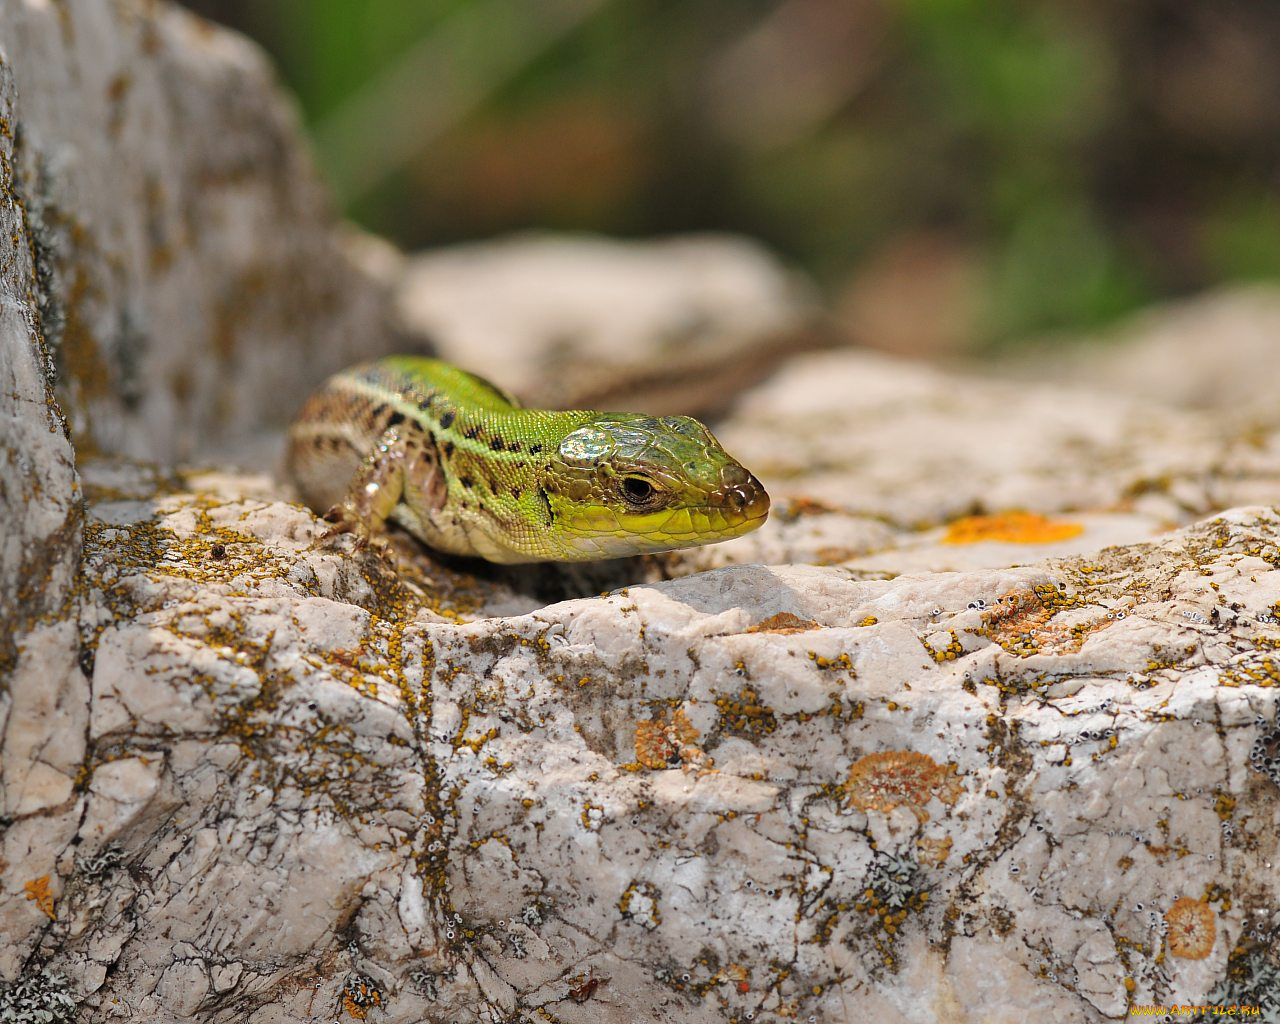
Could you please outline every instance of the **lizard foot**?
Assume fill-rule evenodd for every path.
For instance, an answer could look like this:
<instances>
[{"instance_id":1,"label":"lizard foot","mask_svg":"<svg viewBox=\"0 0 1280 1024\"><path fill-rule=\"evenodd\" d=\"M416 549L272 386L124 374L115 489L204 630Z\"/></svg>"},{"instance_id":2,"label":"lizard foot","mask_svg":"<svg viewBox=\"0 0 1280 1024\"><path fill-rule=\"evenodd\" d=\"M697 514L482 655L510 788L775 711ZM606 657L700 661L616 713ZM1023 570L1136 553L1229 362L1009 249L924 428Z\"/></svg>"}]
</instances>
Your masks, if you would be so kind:
<instances>
[{"instance_id":1,"label":"lizard foot","mask_svg":"<svg viewBox=\"0 0 1280 1024\"><path fill-rule=\"evenodd\" d=\"M318 538L319 543L329 542L345 534L351 534L355 537L354 551L359 552L369 548L384 556L388 554L389 549L385 538L374 533L367 521L356 515L342 505L333 505L322 518L333 525Z\"/></svg>"}]
</instances>

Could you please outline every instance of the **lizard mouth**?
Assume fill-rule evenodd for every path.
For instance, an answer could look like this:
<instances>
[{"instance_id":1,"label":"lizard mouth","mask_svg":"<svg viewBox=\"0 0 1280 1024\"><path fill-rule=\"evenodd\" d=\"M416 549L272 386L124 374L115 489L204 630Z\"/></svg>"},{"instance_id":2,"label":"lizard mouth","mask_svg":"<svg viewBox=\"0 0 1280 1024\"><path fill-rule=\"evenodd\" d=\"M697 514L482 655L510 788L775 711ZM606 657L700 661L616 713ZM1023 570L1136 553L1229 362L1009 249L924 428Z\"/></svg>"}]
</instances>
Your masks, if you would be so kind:
<instances>
[{"instance_id":1,"label":"lizard mouth","mask_svg":"<svg viewBox=\"0 0 1280 1024\"><path fill-rule=\"evenodd\" d=\"M712 504L728 512L728 518L741 520L744 524L761 525L768 515L770 508L770 498L758 479L748 473L744 482L734 483L717 494L712 496Z\"/></svg>"},{"instance_id":2,"label":"lizard mouth","mask_svg":"<svg viewBox=\"0 0 1280 1024\"><path fill-rule=\"evenodd\" d=\"M770 498L761 483L747 471L735 466L724 473L719 486L696 496L694 501L639 514L620 515L618 509L602 504L590 506L563 520L563 526L571 537L572 558L602 558L680 549L737 538L756 529L764 523L770 510Z\"/></svg>"},{"instance_id":3,"label":"lizard mouth","mask_svg":"<svg viewBox=\"0 0 1280 1024\"><path fill-rule=\"evenodd\" d=\"M739 466L734 466L724 473L722 485L708 495L705 504L693 511L697 515L707 518L707 529L722 538L735 537L759 527L767 518L770 508L770 498L764 487L754 475Z\"/></svg>"},{"instance_id":4,"label":"lizard mouth","mask_svg":"<svg viewBox=\"0 0 1280 1024\"><path fill-rule=\"evenodd\" d=\"M764 523L770 510L770 497L755 477L744 471L742 478L709 494L705 503L678 511L665 525L665 532L676 535L693 535L701 537L701 542L731 539L755 530Z\"/></svg>"}]
</instances>

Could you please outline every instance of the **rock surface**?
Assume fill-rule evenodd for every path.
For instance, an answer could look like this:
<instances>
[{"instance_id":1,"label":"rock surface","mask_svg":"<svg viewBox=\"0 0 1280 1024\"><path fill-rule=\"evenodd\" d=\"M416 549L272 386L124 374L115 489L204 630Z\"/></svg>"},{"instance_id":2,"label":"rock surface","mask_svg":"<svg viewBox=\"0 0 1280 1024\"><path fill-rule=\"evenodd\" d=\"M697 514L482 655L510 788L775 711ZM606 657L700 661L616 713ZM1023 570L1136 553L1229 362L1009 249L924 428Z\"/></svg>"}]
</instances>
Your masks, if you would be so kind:
<instances>
[{"instance_id":1,"label":"rock surface","mask_svg":"<svg viewBox=\"0 0 1280 1024\"><path fill-rule=\"evenodd\" d=\"M698 415L721 410L747 385L758 381L790 354L832 343L831 332L821 326L811 287L757 244L731 236L692 236L645 243L623 243L602 238L531 235L519 238L460 246L411 258L397 286L397 303L402 319L413 331L430 336L443 356L497 381L510 381L527 404L555 408L645 409L655 414L679 413Z\"/></svg>"},{"instance_id":2,"label":"rock surface","mask_svg":"<svg viewBox=\"0 0 1280 1024\"><path fill-rule=\"evenodd\" d=\"M796 357L741 398L717 432L769 485L779 511L761 531L727 545L598 567L509 571L438 561L397 537L388 557L315 541L322 527L275 479L83 457L93 447L165 461L188 444L279 413L294 388L280 368L336 360L388 318L377 288L348 271L286 113L252 50L161 5L0 2L0 218L17 244L0 272L2 546L0 566L0 1020L576 1022L603 1024L859 1020L1121 1020L1139 1005L1249 1005L1280 1021L1280 512L1280 415L1268 403L1192 411L1161 399L951 374L842 350ZM719 249L724 279L756 284L699 292L658 272L646 246L590 295L625 295L648 325L600 357L614 390L644 366L667 366L676 383L707 354L662 342L691 308L757 310L753 323L800 323L772 263L752 279L730 247ZM526 395L561 385L504 349L464 360ZM571 293L530 323L586 323L584 338L612 337ZM46 340L60 331L68 430L50 390ZM302 274L244 289L246 257ZM765 335L732 329L718 343L744 361ZM229 308L243 317L224 351L208 317ZM128 151L142 171L89 173ZM203 117L235 135L215 145L193 127ZM129 344L141 308L154 346ZM438 334L474 339L465 316ZM299 271L308 251L337 261ZM174 385L188 365L199 397ZM1215 342L1245 336L1216 320ZM157 237L174 262L152 264Z\"/></svg>"},{"instance_id":3,"label":"rock surface","mask_svg":"<svg viewBox=\"0 0 1280 1024\"><path fill-rule=\"evenodd\" d=\"M392 344L382 288L355 269L335 231L326 193L300 139L295 111L275 86L273 73L256 47L164 3L69 0L55 4L0 0L0 48L14 97L5 144L13 144L14 185L28 217L27 243L35 260L44 335L56 364L78 446L162 461L185 458L289 415L323 376L362 355L384 351Z\"/></svg>"},{"instance_id":4,"label":"rock surface","mask_svg":"<svg viewBox=\"0 0 1280 1024\"><path fill-rule=\"evenodd\" d=\"M44 618L65 613L78 561L82 510L73 452L62 413L53 395L53 367L43 334L38 298L40 286L30 247L16 244L0 266L0 474L0 650L0 691L17 661L16 638ZM29 216L15 192L14 142L15 90L11 67L0 63L0 237L22 241L31 238Z\"/></svg>"},{"instance_id":5,"label":"rock surface","mask_svg":"<svg viewBox=\"0 0 1280 1024\"><path fill-rule=\"evenodd\" d=\"M1041 346L1028 346L1027 355L1004 366L1003 372L1017 371L1034 380L1049 375L1098 390L1151 399L1167 404L1266 416L1274 403L1272 383L1280 334L1280 290L1268 284L1229 288L1164 305L1136 315L1104 333L1092 337L1052 339Z\"/></svg>"},{"instance_id":6,"label":"rock surface","mask_svg":"<svg viewBox=\"0 0 1280 1024\"><path fill-rule=\"evenodd\" d=\"M540 1011L562 1021L840 1020L894 1013L913 1020L971 1019L1029 1006L1057 1020L1120 1019L1132 1004L1238 1000L1265 980L1277 929L1280 634L1280 514L1264 508L1234 510L1156 541L1027 566L860 581L841 567L743 565L547 606L524 615L471 618L479 594L442 601L429 582L395 574L377 557L312 546L317 525L308 513L252 495L267 483L209 476L173 490L130 471L90 467L81 642L93 688L88 706L51 705L36 724L45 739L87 734L74 830L61 836L19 807L5 840L8 935L23 936L5 969L50 957L89 1019L253 1021L351 1017L390 1021L533 1020Z\"/></svg>"},{"instance_id":7,"label":"rock surface","mask_svg":"<svg viewBox=\"0 0 1280 1024\"><path fill-rule=\"evenodd\" d=\"M0 936L0 980L17 981L25 959L18 947L34 935L15 897L31 893L43 899L43 889L24 890L13 879L41 877L53 850L61 848L74 836L82 808L72 796L73 778L84 760L89 684L76 667L75 586L83 527L83 501L68 431L52 391L53 370L42 329L40 282L31 247L32 217L17 195L15 155L16 93L11 66L0 62L0 235L10 246L0 264L0 608L0 864ZM71 997L55 991L41 1004L66 1007ZM37 964L25 980L37 986L42 975ZM47 723L55 716L60 729L50 730Z\"/></svg>"}]
</instances>

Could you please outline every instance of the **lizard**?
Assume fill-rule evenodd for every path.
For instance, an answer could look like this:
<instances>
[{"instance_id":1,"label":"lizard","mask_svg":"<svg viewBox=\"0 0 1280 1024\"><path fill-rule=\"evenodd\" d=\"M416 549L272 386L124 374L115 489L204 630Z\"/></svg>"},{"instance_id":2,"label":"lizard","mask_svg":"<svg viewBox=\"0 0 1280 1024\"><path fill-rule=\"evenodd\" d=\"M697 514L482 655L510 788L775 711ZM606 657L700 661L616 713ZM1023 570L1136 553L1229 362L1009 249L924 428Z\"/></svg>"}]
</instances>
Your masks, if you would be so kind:
<instances>
[{"instance_id":1,"label":"lizard","mask_svg":"<svg viewBox=\"0 0 1280 1024\"><path fill-rule=\"evenodd\" d=\"M740 536L765 523L770 500L759 480L729 455L703 424L688 416L650 416L638 413L527 409L485 379L440 360L414 356L390 356L337 373L307 400L289 432L285 464L306 503L335 525L328 535L352 532L363 547L391 520L437 551L507 564L543 561L588 561L690 547Z\"/></svg>"}]
</instances>

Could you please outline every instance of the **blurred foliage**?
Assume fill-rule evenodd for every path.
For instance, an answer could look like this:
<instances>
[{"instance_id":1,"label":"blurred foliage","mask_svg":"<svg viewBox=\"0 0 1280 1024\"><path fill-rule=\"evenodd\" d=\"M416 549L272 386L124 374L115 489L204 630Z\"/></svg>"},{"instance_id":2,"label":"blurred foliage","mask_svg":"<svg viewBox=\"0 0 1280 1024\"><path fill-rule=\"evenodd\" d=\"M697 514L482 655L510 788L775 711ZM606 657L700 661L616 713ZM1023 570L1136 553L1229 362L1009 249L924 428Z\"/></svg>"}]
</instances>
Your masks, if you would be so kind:
<instances>
[{"instance_id":1,"label":"blurred foliage","mask_svg":"<svg viewBox=\"0 0 1280 1024\"><path fill-rule=\"evenodd\" d=\"M1048 330L1094 326L1151 300L1238 279L1280 278L1280 5L1249 0L1125 0L705 0L537 0L188 0L188 5L261 41L297 94L337 193L352 217L410 249L535 227L596 230L625 236L718 228L757 236L818 277L851 327L869 341L910 350L971 348Z\"/></svg>"}]
</instances>

